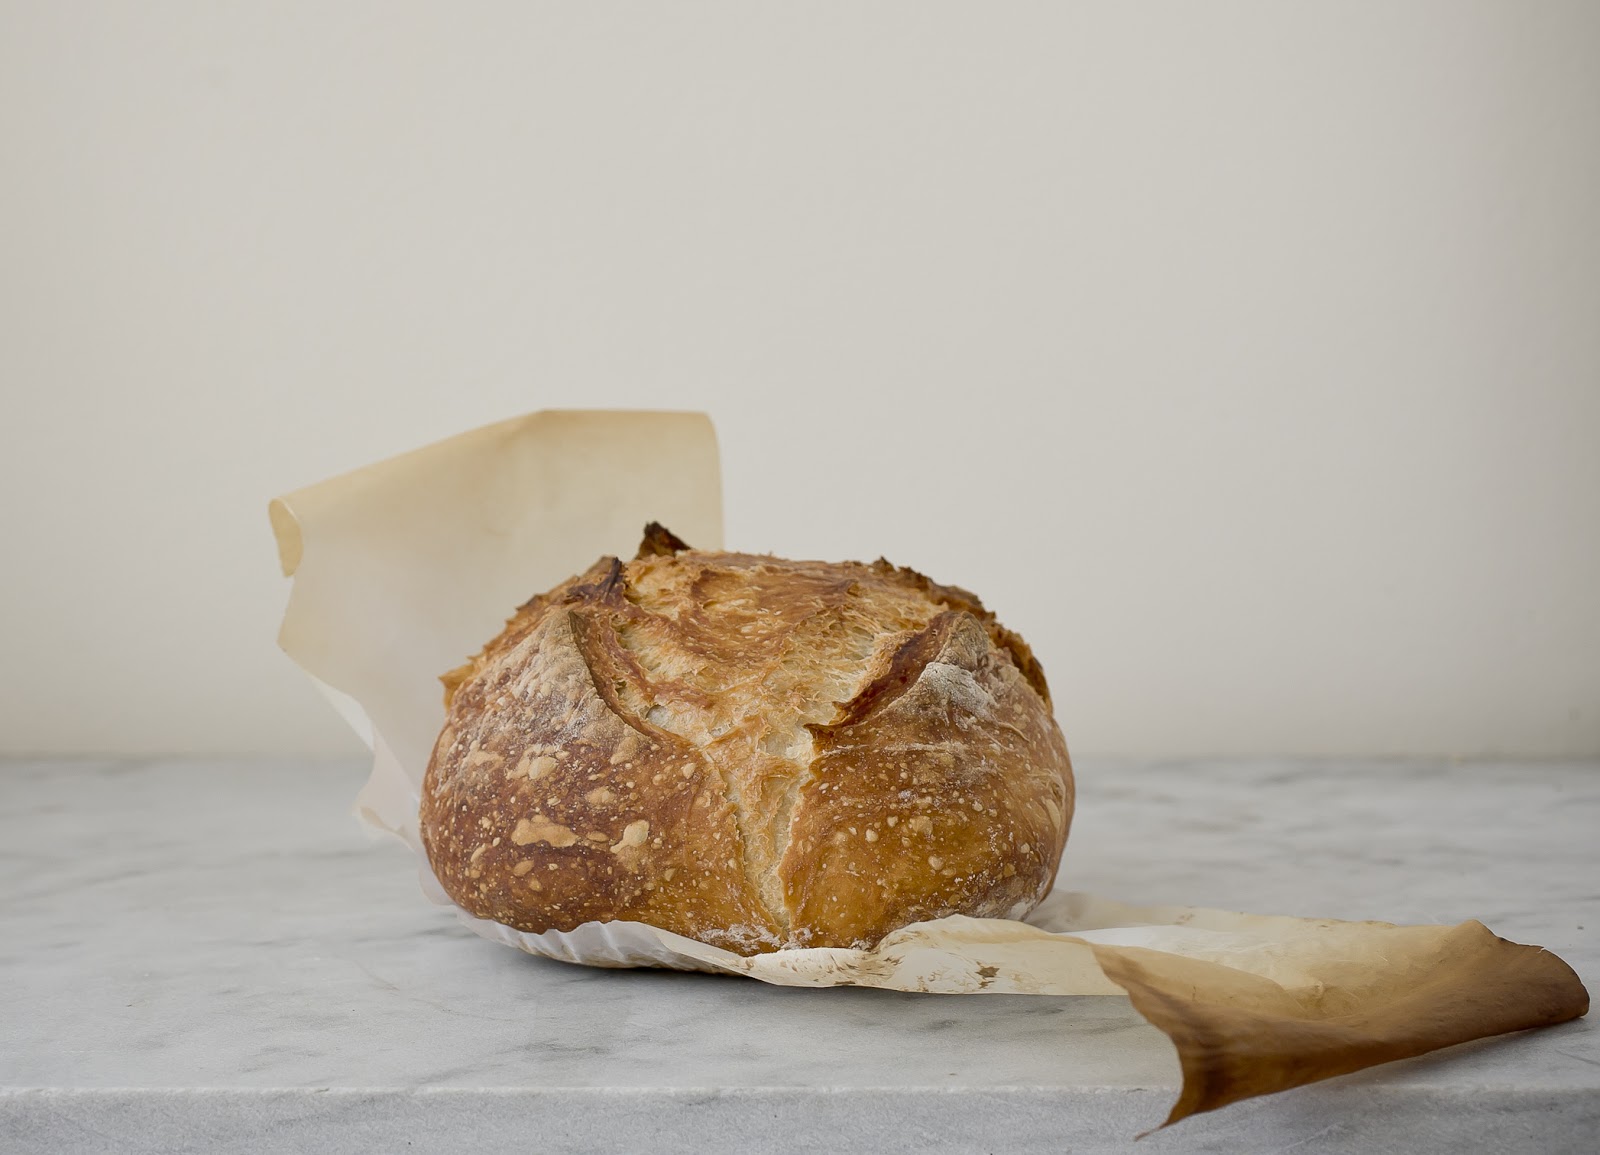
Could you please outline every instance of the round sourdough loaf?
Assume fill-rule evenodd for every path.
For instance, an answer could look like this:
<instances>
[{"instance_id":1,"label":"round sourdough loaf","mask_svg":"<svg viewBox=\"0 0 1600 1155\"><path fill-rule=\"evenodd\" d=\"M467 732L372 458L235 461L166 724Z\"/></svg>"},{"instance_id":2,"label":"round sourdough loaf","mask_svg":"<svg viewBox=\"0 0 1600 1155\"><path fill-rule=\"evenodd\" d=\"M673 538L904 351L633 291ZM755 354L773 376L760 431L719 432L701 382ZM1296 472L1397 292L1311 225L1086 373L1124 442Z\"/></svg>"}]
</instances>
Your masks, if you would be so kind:
<instances>
[{"instance_id":1,"label":"round sourdough loaf","mask_svg":"<svg viewBox=\"0 0 1600 1155\"><path fill-rule=\"evenodd\" d=\"M526 603L475 659L444 677L448 717L429 762L421 800L422 837L434 871L450 897L472 914L527 931L568 930L589 921L633 920L746 954L790 947L871 945L896 928L949 914L1020 919L1049 891L1074 808L1071 766L1042 671L1025 644L968 593L884 562L832 564L691 549L654 524L633 562L604 557L587 572Z\"/></svg>"}]
</instances>

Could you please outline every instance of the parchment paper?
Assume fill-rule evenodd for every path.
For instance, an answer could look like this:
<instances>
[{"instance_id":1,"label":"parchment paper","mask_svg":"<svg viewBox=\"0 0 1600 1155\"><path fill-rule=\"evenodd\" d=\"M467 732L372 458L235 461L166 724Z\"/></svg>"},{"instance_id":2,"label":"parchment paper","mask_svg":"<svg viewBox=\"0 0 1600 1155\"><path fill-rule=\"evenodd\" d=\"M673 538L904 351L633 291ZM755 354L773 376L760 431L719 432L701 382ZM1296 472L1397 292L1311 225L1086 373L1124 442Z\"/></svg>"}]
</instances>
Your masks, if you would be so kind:
<instances>
[{"instance_id":1,"label":"parchment paper","mask_svg":"<svg viewBox=\"0 0 1600 1155\"><path fill-rule=\"evenodd\" d=\"M1167 1124L1196 1112L1476 1038L1567 1020L1587 1013L1588 995L1572 970L1550 952L1501 940L1479 923L1415 927L1251 915L1184 907L1131 907L1081 894L1056 892L1026 922L951 917L904 928L869 951L828 948L784 951L745 958L641 923L590 923L568 932L526 933L456 912L476 933L528 952L586 965L712 970L794 987L852 985L946 994L1122 995L1173 1040L1185 1081ZM479 429L289 494L269 506L283 571L295 579L279 641L374 749L374 768L356 803L361 819L401 838L416 852L423 890L434 902L450 905L422 853L418 829L419 791L429 752L445 716L438 676L481 648L517 605L606 555L631 556L645 522L658 520L701 548L722 547L718 453L710 421L697 413L546 411Z\"/></svg>"}]
</instances>

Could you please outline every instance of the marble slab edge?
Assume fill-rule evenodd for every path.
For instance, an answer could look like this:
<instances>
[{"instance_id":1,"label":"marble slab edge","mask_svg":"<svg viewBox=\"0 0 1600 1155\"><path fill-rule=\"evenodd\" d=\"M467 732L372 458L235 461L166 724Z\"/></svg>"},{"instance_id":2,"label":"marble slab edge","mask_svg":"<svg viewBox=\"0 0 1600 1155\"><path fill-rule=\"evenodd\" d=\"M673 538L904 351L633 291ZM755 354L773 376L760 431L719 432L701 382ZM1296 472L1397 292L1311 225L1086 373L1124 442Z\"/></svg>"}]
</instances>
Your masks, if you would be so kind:
<instances>
[{"instance_id":1,"label":"marble slab edge","mask_svg":"<svg viewBox=\"0 0 1600 1155\"><path fill-rule=\"evenodd\" d=\"M1330 1086L1242 1104L1135 1141L1164 1116L1171 1089L863 1088L618 1089L614 1088L284 1088L280 1089L0 1088L0 1136L9 1155L72 1151L91 1155L220 1151L366 1153L410 1149L491 1152L561 1151L567 1155L635 1150L702 1155L706 1150L789 1151L1132 1153L1277 1151L1298 1146L1332 1155L1360 1155L1390 1151L1536 1150L1553 1155L1591 1151L1600 1127L1600 1096L1587 1089L1547 1090Z\"/></svg>"}]
</instances>

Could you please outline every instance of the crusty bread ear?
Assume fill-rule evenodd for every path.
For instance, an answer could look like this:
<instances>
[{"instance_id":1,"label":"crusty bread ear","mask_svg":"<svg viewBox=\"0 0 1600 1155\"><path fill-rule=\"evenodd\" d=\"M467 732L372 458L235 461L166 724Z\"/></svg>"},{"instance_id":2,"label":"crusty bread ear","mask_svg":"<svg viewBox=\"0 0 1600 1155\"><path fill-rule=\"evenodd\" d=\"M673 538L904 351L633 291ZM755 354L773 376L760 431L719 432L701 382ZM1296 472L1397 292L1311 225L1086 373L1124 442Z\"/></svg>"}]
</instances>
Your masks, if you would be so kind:
<instances>
[{"instance_id":1,"label":"crusty bread ear","mask_svg":"<svg viewBox=\"0 0 1600 1155\"><path fill-rule=\"evenodd\" d=\"M638 560L653 556L671 556L681 551L692 548L658 522L652 521L645 526L642 539L634 559Z\"/></svg>"},{"instance_id":2,"label":"crusty bread ear","mask_svg":"<svg viewBox=\"0 0 1600 1155\"><path fill-rule=\"evenodd\" d=\"M910 923L954 913L1021 918L1051 888L1070 821L1074 796L1068 755L1031 652L970 594L882 562L833 564L695 551L653 522L634 562L603 558L583 574L526 603L479 655L447 677L449 711L423 783L422 838L437 878L455 901L475 915L529 931L569 930L587 921L637 920L747 954L793 946L862 946Z\"/></svg>"}]
</instances>

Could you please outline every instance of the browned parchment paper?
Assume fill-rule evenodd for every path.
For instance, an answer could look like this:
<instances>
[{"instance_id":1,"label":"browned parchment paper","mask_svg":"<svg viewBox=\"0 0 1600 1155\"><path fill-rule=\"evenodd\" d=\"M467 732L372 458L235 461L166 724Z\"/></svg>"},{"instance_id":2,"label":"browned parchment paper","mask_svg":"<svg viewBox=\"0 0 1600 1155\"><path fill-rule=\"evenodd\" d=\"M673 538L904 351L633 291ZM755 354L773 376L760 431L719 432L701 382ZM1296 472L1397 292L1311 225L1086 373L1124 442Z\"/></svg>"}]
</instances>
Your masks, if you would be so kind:
<instances>
[{"instance_id":1,"label":"browned parchment paper","mask_svg":"<svg viewBox=\"0 0 1600 1155\"><path fill-rule=\"evenodd\" d=\"M1501 940L1478 923L1419 927L1251 915L1182 907L1132 907L1085 895L1057 892L1025 922L952 917L905 928L867 952L832 948L786 951L746 958L639 923L594 924L536 936L456 912L474 932L529 952L598 967L657 966L715 971L795 986L861 985L931 993L1126 994L1141 1013L1171 1038L1180 1054L1184 1089L1167 1120L1484 1036L1564 1021L1587 1012L1588 995L1572 970L1550 952ZM450 904L421 854L416 810L428 753L444 717L438 676L481 647L517 605L607 554L629 555L645 522L658 519L707 549L721 547L720 484L716 441L709 420L696 413L541 412L470 432L286 495L269 507L284 573L295 578L279 641L374 749L374 770L357 803L362 819L403 839L416 853L424 890L434 902Z\"/></svg>"}]
</instances>

